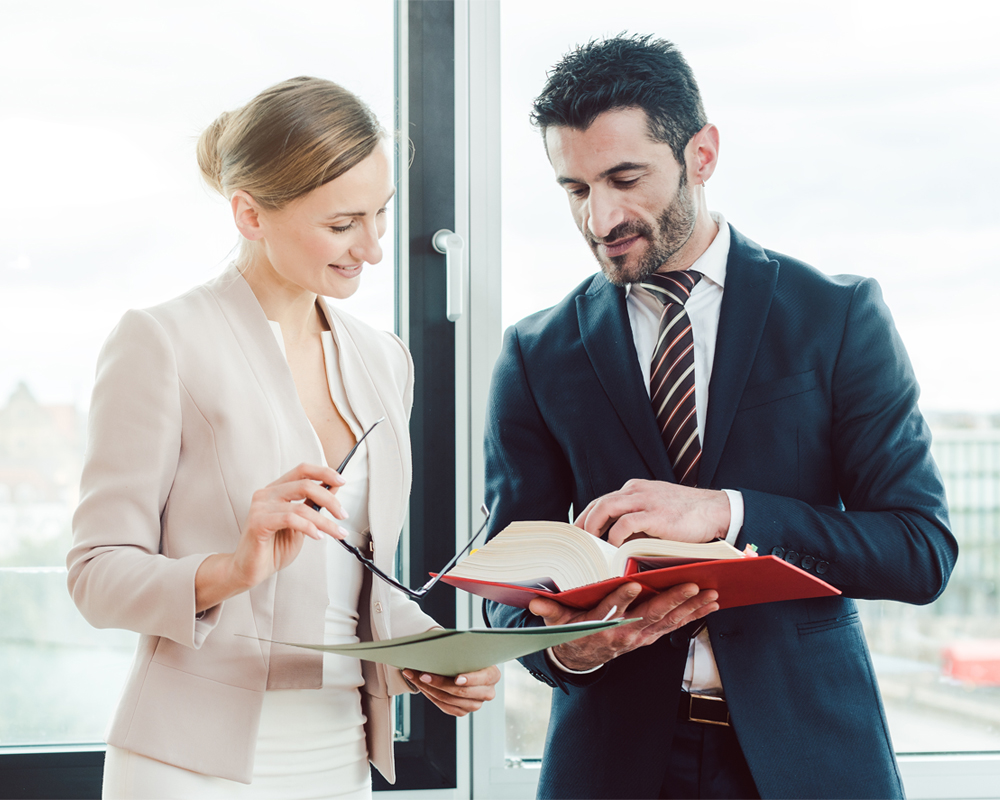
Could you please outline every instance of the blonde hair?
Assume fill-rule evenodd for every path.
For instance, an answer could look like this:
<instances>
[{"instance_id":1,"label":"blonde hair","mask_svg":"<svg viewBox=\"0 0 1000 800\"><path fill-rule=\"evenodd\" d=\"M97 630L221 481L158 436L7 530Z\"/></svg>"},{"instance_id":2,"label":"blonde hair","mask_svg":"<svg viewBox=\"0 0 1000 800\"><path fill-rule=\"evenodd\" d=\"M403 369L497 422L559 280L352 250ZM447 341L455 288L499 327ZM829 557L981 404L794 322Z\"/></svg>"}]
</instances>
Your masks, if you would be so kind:
<instances>
[{"instance_id":1,"label":"blonde hair","mask_svg":"<svg viewBox=\"0 0 1000 800\"><path fill-rule=\"evenodd\" d=\"M278 209L348 171L369 156L387 134L369 108L355 95L331 81L310 77L296 77L266 89L240 109L222 114L200 135L197 146L197 161L206 182L228 199L237 190L247 191L263 208Z\"/></svg>"}]
</instances>

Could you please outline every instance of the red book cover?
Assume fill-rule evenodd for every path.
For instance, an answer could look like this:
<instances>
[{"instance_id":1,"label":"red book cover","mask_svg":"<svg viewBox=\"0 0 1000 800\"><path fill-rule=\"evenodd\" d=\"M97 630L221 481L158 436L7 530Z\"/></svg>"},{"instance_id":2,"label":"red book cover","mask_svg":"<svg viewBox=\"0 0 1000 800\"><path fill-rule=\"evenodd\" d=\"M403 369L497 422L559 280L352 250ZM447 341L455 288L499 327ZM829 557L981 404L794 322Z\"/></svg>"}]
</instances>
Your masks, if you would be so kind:
<instances>
[{"instance_id":1,"label":"red book cover","mask_svg":"<svg viewBox=\"0 0 1000 800\"><path fill-rule=\"evenodd\" d=\"M533 597L549 597L566 606L582 609L594 608L611 590L629 581L636 581L646 587L637 600L642 601L660 591L682 583L695 583L702 589L718 590L720 609L786 600L840 595L840 591L819 578L774 556L752 557L703 561L628 574L567 591L547 591L541 586L534 587L474 580L445 575L441 580L465 591L508 605L525 608ZM633 568L634 561L629 561L629 569Z\"/></svg>"}]
</instances>

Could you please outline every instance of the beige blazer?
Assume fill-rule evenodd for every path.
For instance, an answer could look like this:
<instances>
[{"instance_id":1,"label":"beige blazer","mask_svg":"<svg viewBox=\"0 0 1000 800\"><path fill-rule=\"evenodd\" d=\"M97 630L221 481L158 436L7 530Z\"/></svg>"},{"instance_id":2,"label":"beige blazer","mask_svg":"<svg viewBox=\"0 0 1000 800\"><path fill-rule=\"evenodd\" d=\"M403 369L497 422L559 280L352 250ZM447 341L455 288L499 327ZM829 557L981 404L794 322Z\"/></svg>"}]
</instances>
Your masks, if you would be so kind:
<instances>
[{"instance_id":1,"label":"beige blazer","mask_svg":"<svg viewBox=\"0 0 1000 800\"><path fill-rule=\"evenodd\" d=\"M302 462L321 463L320 447L301 404L291 374L257 299L239 272L231 266L218 278L160 306L126 313L100 354L90 414L80 503L73 520L74 544L67 558L69 593L93 626L131 629L141 634L132 669L107 733L107 743L191 770L249 783L264 690L321 687L323 654L259 641L322 642L327 601L324 543L308 539L294 563L258 586L198 616L195 612L194 574L208 554L234 551L254 492ZM323 305L339 351L348 400L360 424L366 428L381 415L387 419L368 439L370 475L369 514L375 561L390 572L412 480L408 425L413 379L412 361L400 340ZM376 640L428 630L436 624L411 601L367 573L360 600L358 634L362 640ZM369 758L390 782L394 781L389 695L408 691L399 671L363 661L363 702Z\"/></svg>"}]
</instances>

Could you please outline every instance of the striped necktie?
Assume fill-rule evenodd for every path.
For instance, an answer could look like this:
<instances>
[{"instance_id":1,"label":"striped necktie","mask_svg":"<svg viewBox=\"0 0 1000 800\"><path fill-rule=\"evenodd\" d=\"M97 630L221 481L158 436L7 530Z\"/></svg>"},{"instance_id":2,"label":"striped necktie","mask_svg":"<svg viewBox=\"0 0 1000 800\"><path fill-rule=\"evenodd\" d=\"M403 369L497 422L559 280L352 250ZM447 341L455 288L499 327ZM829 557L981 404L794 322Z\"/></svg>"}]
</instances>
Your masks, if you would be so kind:
<instances>
[{"instance_id":1,"label":"striped necktie","mask_svg":"<svg viewBox=\"0 0 1000 800\"><path fill-rule=\"evenodd\" d=\"M654 272L639 284L664 304L660 317L658 338L653 353L650 371L650 396L659 429L678 483L689 486L697 485L701 448L698 434L695 391L694 340L690 321L684 305L701 276L697 271L676 271L663 274Z\"/></svg>"}]
</instances>

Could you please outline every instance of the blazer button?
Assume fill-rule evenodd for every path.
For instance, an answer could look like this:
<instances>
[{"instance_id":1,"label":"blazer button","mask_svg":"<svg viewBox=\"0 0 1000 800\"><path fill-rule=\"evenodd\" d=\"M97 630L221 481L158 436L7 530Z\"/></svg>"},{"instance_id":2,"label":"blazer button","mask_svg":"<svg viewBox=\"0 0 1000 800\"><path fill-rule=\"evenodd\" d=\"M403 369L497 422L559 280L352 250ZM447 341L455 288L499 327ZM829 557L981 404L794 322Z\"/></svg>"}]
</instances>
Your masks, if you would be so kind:
<instances>
[{"instance_id":1,"label":"blazer button","mask_svg":"<svg viewBox=\"0 0 1000 800\"><path fill-rule=\"evenodd\" d=\"M374 608L376 613L382 613L382 606L380 602L376 602Z\"/></svg>"},{"instance_id":2,"label":"blazer button","mask_svg":"<svg viewBox=\"0 0 1000 800\"><path fill-rule=\"evenodd\" d=\"M784 560L788 563L793 565L797 565L799 561L799 554L794 551L790 550L785 553Z\"/></svg>"},{"instance_id":3,"label":"blazer button","mask_svg":"<svg viewBox=\"0 0 1000 800\"><path fill-rule=\"evenodd\" d=\"M815 568L815 572L821 575L827 572L829 567L829 563L825 561L818 561Z\"/></svg>"},{"instance_id":4,"label":"blazer button","mask_svg":"<svg viewBox=\"0 0 1000 800\"><path fill-rule=\"evenodd\" d=\"M781 558L783 557L785 552L784 549L779 546L775 546L771 551L771 555Z\"/></svg>"},{"instance_id":5,"label":"blazer button","mask_svg":"<svg viewBox=\"0 0 1000 800\"><path fill-rule=\"evenodd\" d=\"M816 558L806 555L802 557L800 565L802 569L807 570L812 568L816 562Z\"/></svg>"}]
</instances>

